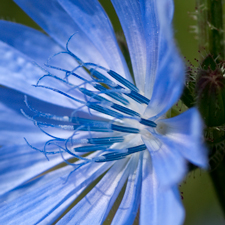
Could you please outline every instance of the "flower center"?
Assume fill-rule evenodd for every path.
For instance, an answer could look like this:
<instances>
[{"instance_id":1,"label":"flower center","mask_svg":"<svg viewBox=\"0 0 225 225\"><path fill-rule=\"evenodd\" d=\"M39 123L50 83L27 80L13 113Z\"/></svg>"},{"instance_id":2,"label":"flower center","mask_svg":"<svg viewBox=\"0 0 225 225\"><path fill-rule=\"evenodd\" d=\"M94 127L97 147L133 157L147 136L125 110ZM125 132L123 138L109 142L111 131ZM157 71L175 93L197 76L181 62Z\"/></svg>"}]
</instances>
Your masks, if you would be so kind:
<instances>
[{"instance_id":1,"label":"flower center","mask_svg":"<svg viewBox=\"0 0 225 225\"><path fill-rule=\"evenodd\" d=\"M59 116L40 112L34 109L25 101L29 109L35 114L31 117L24 113L31 120L44 132L53 138L47 142L42 151L46 155L52 153L47 150L47 146L54 144L59 148L59 152L65 152L84 161L84 164L90 161L99 162L103 162L122 159L131 154L145 150L146 147L141 140L141 134L146 137L151 136L150 132L145 128L150 128L154 129L157 125L155 122L142 117L146 107L151 100L142 95L137 87L120 75L114 71L104 68L92 63L82 63L72 71L70 71L48 65L51 68L65 72L65 77L61 78L51 74L47 74L40 78L35 86L51 90L65 96L75 102L79 106L68 116ZM43 125L72 131L72 135L66 139L55 137L42 130ZM45 86L40 84L42 80L47 77L54 79L63 84L67 89L60 90L49 86ZM98 155L91 159L80 156L83 154L95 151L99 151ZM78 74L78 70L84 68L90 75L84 78ZM72 76L75 80L79 80L80 84L76 85L69 80ZM88 117L82 117L80 113L83 110L88 112ZM134 139L138 136L138 142L134 143ZM73 94L74 91L79 92L79 95Z\"/></svg>"}]
</instances>

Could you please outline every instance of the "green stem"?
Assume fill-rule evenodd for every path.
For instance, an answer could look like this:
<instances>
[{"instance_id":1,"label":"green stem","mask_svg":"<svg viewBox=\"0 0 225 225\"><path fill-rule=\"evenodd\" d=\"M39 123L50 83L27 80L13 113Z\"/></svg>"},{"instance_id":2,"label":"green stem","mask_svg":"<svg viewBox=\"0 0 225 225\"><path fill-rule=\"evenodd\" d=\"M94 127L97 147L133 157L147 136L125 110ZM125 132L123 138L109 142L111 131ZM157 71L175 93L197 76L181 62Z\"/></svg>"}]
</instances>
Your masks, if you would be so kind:
<instances>
[{"instance_id":1,"label":"green stem","mask_svg":"<svg viewBox=\"0 0 225 225\"><path fill-rule=\"evenodd\" d=\"M212 181L213 182L216 193L217 196L223 211L225 218L225 158L223 158L222 162L219 163L219 165L217 165L216 169L209 173Z\"/></svg>"},{"instance_id":2,"label":"green stem","mask_svg":"<svg viewBox=\"0 0 225 225\"><path fill-rule=\"evenodd\" d=\"M222 60L224 57L224 50L223 29L223 9L222 0L196 0L197 9L198 13L198 28L199 48L200 51L204 50L212 55L214 59L218 57L219 55Z\"/></svg>"},{"instance_id":3,"label":"green stem","mask_svg":"<svg viewBox=\"0 0 225 225\"><path fill-rule=\"evenodd\" d=\"M211 74L211 76L217 77L219 80L219 74L223 77L223 73L214 74L220 62L224 60L224 50L223 27L223 7L222 0L196 0L196 6L198 14L198 27L199 49L200 51L207 54L203 60L201 66L200 71L204 70ZM214 170L210 172L210 175L218 198L225 217L225 158L213 168ZM209 148L211 156L215 153L216 155L216 142L215 142L222 133L217 131L212 132L212 138L213 142L211 143ZM201 112L204 119L204 114L207 109L203 109ZM209 104L213 105L214 103L212 100L208 99ZM216 119L212 117L211 118L214 124ZM222 108L217 112L223 113ZM225 105L218 104L223 108ZM207 140L207 135L205 135L205 139ZM223 95L219 92L221 97ZM198 101L202 100L200 97ZM213 92L216 90L210 90ZM205 120L206 124L207 124L207 120ZM208 125L211 126L216 126L214 125ZM198 78L201 79L201 76ZM197 105L200 106L200 104Z\"/></svg>"},{"instance_id":4,"label":"green stem","mask_svg":"<svg viewBox=\"0 0 225 225\"><path fill-rule=\"evenodd\" d=\"M217 57L219 54L222 60L224 57L224 48L223 29L223 8L222 1L220 0L208 0L208 16L209 36L209 50L211 54L215 57Z\"/></svg>"},{"instance_id":5,"label":"green stem","mask_svg":"<svg viewBox=\"0 0 225 225\"><path fill-rule=\"evenodd\" d=\"M208 18L207 7L207 0L196 0L197 19L198 33L199 50L202 51L205 49L208 49L209 43L208 29L207 22Z\"/></svg>"}]
</instances>

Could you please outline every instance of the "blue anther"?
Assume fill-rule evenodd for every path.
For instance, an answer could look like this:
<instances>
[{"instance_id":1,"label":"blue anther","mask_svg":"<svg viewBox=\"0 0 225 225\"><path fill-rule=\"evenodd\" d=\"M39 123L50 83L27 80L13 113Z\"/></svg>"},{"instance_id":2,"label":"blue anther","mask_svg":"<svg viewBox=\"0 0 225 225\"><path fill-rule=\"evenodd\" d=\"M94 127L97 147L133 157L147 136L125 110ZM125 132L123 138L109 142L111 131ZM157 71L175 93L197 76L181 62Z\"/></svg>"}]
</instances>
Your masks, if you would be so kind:
<instances>
[{"instance_id":1,"label":"blue anther","mask_svg":"<svg viewBox=\"0 0 225 225\"><path fill-rule=\"evenodd\" d=\"M142 151L147 149L145 144L144 144L137 146L128 148L128 154L131 154L137 152Z\"/></svg>"},{"instance_id":2,"label":"blue anther","mask_svg":"<svg viewBox=\"0 0 225 225\"><path fill-rule=\"evenodd\" d=\"M134 91L129 92L131 93L123 93L126 95L139 103L143 103L148 105L150 101L149 99L142 95Z\"/></svg>"},{"instance_id":3,"label":"blue anther","mask_svg":"<svg viewBox=\"0 0 225 225\"><path fill-rule=\"evenodd\" d=\"M91 97L96 100L102 102L102 101L106 101L111 102L109 101L103 97L96 94L91 91L84 88L79 88L80 91L84 94Z\"/></svg>"},{"instance_id":4,"label":"blue anther","mask_svg":"<svg viewBox=\"0 0 225 225\"><path fill-rule=\"evenodd\" d=\"M101 150L105 150L111 145L88 145L86 146L84 146L75 148L73 149L77 152L88 152Z\"/></svg>"},{"instance_id":5,"label":"blue anther","mask_svg":"<svg viewBox=\"0 0 225 225\"><path fill-rule=\"evenodd\" d=\"M113 103L111 107L112 108L124 113L128 115L135 116L141 117L140 116L140 114L132 110L117 104ZM103 101L108 102L112 102L108 100L107 99L96 94L91 91L84 88L79 88L80 91L84 94L93 98L98 101L102 102Z\"/></svg>"},{"instance_id":6,"label":"blue anther","mask_svg":"<svg viewBox=\"0 0 225 225\"><path fill-rule=\"evenodd\" d=\"M117 104L114 104L110 107L113 108L126 114L132 116L136 116L140 117L140 114L132 110Z\"/></svg>"},{"instance_id":7,"label":"blue anther","mask_svg":"<svg viewBox=\"0 0 225 225\"><path fill-rule=\"evenodd\" d=\"M99 72L95 70L92 68L88 70L91 72L92 76L93 78L93 76L99 79L96 79L94 78L95 81L104 83L110 86L110 87L114 87L118 85L112 81L105 76Z\"/></svg>"},{"instance_id":8,"label":"blue anther","mask_svg":"<svg viewBox=\"0 0 225 225\"><path fill-rule=\"evenodd\" d=\"M90 102L88 106L89 108L104 114L109 115L113 117L119 118L123 118L123 115L119 113L114 111L107 108L105 108L99 105L95 104L92 104Z\"/></svg>"},{"instance_id":9,"label":"blue anther","mask_svg":"<svg viewBox=\"0 0 225 225\"><path fill-rule=\"evenodd\" d=\"M79 128L80 126L85 125L79 130L83 131L87 131L102 132L112 132L111 126L112 125L107 122L100 121L96 120L92 120L83 118L76 117L72 117L71 120L72 123L75 123L74 128L75 129Z\"/></svg>"},{"instance_id":10,"label":"blue anther","mask_svg":"<svg viewBox=\"0 0 225 225\"><path fill-rule=\"evenodd\" d=\"M109 70L108 73L109 75L118 81L125 86L131 90L136 91L134 92L139 92L139 89L134 85L126 79L122 77L122 76L115 72L111 70Z\"/></svg>"},{"instance_id":11,"label":"blue anther","mask_svg":"<svg viewBox=\"0 0 225 225\"><path fill-rule=\"evenodd\" d=\"M92 125L88 125L80 129L80 131L85 131L100 132L113 132L110 128L102 127L96 127ZM74 125L73 128L75 130L79 128L81 126L79 125Z\"/></svg>"},{"instance_id":12,"label":"blue anther","mask_svg":"<svg viewBox=\"0 0 225 225\"><path fill-rule=\"evenodd\" d=\"M145 150L146 150L146 147L144 143L143 145L135 146L136 147L131 147L127 149L127 152L117 152L107 153L102 155L101 158L98 158L94 161L97 162L104 162L118 160L125 158L126 156L131 154Z\"/></svg>"},{"instance_id":13,"label":"blue anther","mask_svg":"<svg viewBox=\"0 0 225 225\"><path fill-rule=\"evenodd\" d=\"M122 96L120 93L112 92L109 91L112 89L108 89L102 86L103 85L95 84L94 87L98 90L109 96L125 105L128 105L129 103L129 101L123 97Z\"/></svg>"},{"instance_id":14,"label":"blue anther","mask_svg":"<svg viewBox=\"0 0 225 225\"><path fill-rule=\"evenodd\" d=\"M112 130L121 132L130 133L139 133L140 131L140 130L136 128L128 127L120 126L112 124L111 127Z\"/></svg>"},{"instance_id":15,"label":"blue anther","mask_svg":"<svg viewBox=\"0 0 225 225\"><path fill-rule=\"evenodd\" d=\"M119 142L123 142L124 140L125 139L121 136L117 137L112 137L96 138L92 138L88 139L88 143L91 144L102 144L100 145L105 144L111 144Z\"/></svg>"},{"instance_id":16,"label":"blue anther","mask_svg":"<svg viewBox=\"0 0 225 225\"><path fill-rule=\"evenodd\" d=\"M138 122L140 123L147 126L152 127L156 127L157 125L155 122L141 118L142 119Z\"/></svg>"},{"instance_id":17,"label":"blue anther","mask_svg":"<svg viewBox=\"0 0 225 225\"><path fill-rule=\"evenodd\" d=\"M102 127L103 123L105 125L109 123L103 121L97 120L89 119L78 117L71 117L71 122L73 123L82 124L80 125L89 124L87 125L91 124L95 124L99 126L100 124ZM109 127L109 125L106 126Z\"/></svg>"},{"instance_id":18,"label":"blue anther","mask_svg":"<svg viewBox=\"0 0 225 225\"><path fill-rule=\"evenodd\" d=\"M108 153L111 155L104 155L103 154L104 158L99 158L95 159L95 162L106 162L110 161L119 160L125 158L127 155L127 153L118 153L112 154L114 153Z\"/></svg>"}]
</instances>

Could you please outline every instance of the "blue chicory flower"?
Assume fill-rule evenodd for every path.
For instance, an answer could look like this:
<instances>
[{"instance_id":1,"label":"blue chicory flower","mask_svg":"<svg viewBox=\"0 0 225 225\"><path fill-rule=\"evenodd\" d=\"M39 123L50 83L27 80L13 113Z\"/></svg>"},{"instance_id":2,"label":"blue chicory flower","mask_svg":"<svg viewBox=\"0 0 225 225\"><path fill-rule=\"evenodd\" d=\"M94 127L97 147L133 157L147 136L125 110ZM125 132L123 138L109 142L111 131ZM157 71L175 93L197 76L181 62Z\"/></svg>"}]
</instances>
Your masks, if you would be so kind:
<instances>
[{"instance_id":1,"label":"blue chicory flower","mask_svg":"<svg viewBox=\"0 0 225 225\"><path fill-rule=\"evenodd\" d=\"M174 7L172 0L111 0L123 28L130 54L134 76L133 80L116 41L112 26L105 12L97 0L14 0L22 9L43 28L47 35L25 26L10 22L0 21L0 60L1 108L0 127L2 131L0 138L1 151L0 172L0 199L0 224L51 224L58 219L73 202L85 192L85 197L76 203L56 224L102 224L106 219L121 190L125 185L125 192L111 224L132 224L139 208L140 224L165 225L183 224L184 212L177 187L187 171L187 160L201 167L206 167L207 161L201 138L202 124L198 111L193 108L176 117L166 119L166 113L179 100L184 82L184 66L174 43L171 23ZM86 187L91 187L90 192L86 191ZM92 183L99 178L98 183Z\"/></svg>"}]
</instances>

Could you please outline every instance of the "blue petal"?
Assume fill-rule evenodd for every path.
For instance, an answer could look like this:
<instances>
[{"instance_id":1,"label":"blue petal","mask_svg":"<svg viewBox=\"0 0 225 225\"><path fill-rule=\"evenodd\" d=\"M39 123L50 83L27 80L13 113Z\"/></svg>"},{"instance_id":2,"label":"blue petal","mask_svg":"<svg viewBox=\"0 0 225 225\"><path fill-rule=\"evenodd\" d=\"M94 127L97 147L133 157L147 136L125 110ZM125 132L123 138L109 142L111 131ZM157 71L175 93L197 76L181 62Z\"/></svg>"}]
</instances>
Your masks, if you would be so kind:
<instances>
[{"instance_id":1,"label":"blue petal","mask_svg":"<svg viewBox=\"0 0 225 225\"><path fill-rule=\"evenodd\" d=\"M101 164L92 163L91 165L87 164L71 174L68 174L74 169L69 166L57 170L43 176L6 195L1 198L0 223L3 224L35 224L40 222L52 224L63 212L89 184L108 169L111 165L111 163ZM60 206L61 211L57 210Z\"/></svg>"},{"instance_id":2,"label":"blue petal","mask_svg":"<svg viewBox=\"0 0 225 225\"><path fill-rule=\"evenodd\" d=\"M139 163L137 168L133 167L131 172L129 176L125 193L121 203L115 215L111 224L113 225L124 224L133 224L139 205L141 191L142 173L142 162L143 156L141 153L140 156Z\"/></svg>"},{"instance_id":3,"label":"blue petal","mask_svg":"<svg viewBox=\"0 0 225 225\"><path fill-rule=\"evenodd\" d=\"M77 24L80 28L94 44L106 61L108 63L109 69L113 70L123 76L130 81L132 81L130 74L123 56L121 52L117 43L116 38L112 26L108 17L104 10L101 6L97 0L91 0L85 1L79 0L75 1L65 0L58 0L58 1L66 11L72 18Z\"/></svg>"},{"instance_id":4,"label":"blue petal","mask_svg":"<svg viewBox=\"0 0 225 225\"><path fill-rule=\"evenodd\" d=\"M153 166L159 183L162 189L170 187L180 182L185 175L187 171L187 163L183 156L180 153L177 147L174 143L173 141L169 140L169 139L159 135L157 136L151 139L143 139L143 140L149 151L151 156Z\"/></svg>"},{"instance_id":5,"label":"blue petal","mask_svg":"<svg viewBox=\"0 0 225 225\"><path fill-rule=\"evenodd\" d=\"M24 144L25 143L24 138L25 137L33 143L37 142L38 141L47 141L48 137L44 134L30 121L21 114L23 113L18 113L11 109L6 106L0 102L0 131L1 129L0 136L0 145L20 144Z\"/></svg>"},{"instance_id":6,"label":"blue petal","mask_svg":"<svg viewBox=\"0 0 225 225\"><path fill-rule=\"evenodd\" d=\"M47 135L40 131L40 129L36 126L34 126L34 123L26 118L20 111L22 109L26 112L28 109L24 102L24 94L11 89L4 88L0 88L1 95L0 96L0 128L1 132L0 139L0 145L18 144L25 144L24 137L31 143L44 142L50 138ZM38 110L54 114L56 111L58 115L63 115L61 116L69 115L73 112L71 109L61 107L43 102L34 98L28 96L28 101L32 107ZM62 132L57 129L51 130L53 129L47 129L52 132L57 136L59 133L62 138ZM67 136L71 135L71 132L64 131L63 136Z\"/></svg>"},{"instance_id":7,"label":"blue petal","mask_svg":"<svg viewBox=\"0 0 225 225\"><path fill-rule=\"evenodd\" d=\"M145 114L148 118L156 117L156 118L162 115L172 107L178 100L182 92L184 84L184 80L185 70L183 62L173 47L170 47L169 52L167 56L163 61L160 66L158 70L158 74L156 78L152 96L151 100L149 104L146 109Z\"/></svg>"},{"instance_id":8,"label":"blue petal","mask_svg":"<svg viewBox=\"0 0 225 225\"><path fill-rule=\"evenodd\" d=\"M146 117L158 117L166 112L170 108L174 105L179 98L182 92L184 84L185 76L185 69L184 64L177 50L174 40L172 29L171 21L173 13L173 1L169 0L161 0L156 2L159 21L160 31L159 42L159 46L158 67L153 90L151 101L148 106L145 113Z\"/></svg>"},{"instance_id":9,"label":"blue petal","mask_svg":"<svg viewBox=\"0 0 225 225\"><path fill-rule=\"evenodd\" d=\"M141 201L140 208L140 225L150 225L148 224L155 225L179 225L183 224L184 220L184 211L183 207L181 203L181 198L178 191L176 187L173 187L167 190L163 190L159 187L157 177L153 169L152 171L151 161L149 153L145 151L144 156L143 162L142 179Z\"/></svg>"},{"instance_id":10,"label":"blue petal","mask_svg":"<svg viewBox=\"0 0 225 225\"><path fill-rule=\"evenodd\" d=\"M151 98L154 84L156 75L156 71L158 66L159 44L159 34L161 33L158 15L157 6L156 0L151 1L145 0L141 0L140 2L141 6L143 21L145 35L146 41L146 47L147 57L146 61L148 62L146 66L145 88L145 92L144 92L146 97Z\"/></svg>"},{"instance_id":11,"label":"blue petal","mask_svg":"<svg viewBox=\"0 0 225 225\"><path fill-rule=\"evenodd\" d=\"M64 48L65 48L67 42L71 35L75 34L74 39L73 37L69 44L69 49L81 59L86 62L92 62L98 64L102 66L109 67L124 76L125 72L128 78L131 79L130 75L122 55L120 52L119 48L116 44L114 34L113 35L111 24L109 27L110 34L112 35L112 42L110 42L108 47L107 53L105 56L105 48L101 48L96 41L93 41L93 37L89 33L85 33L87 31L83 24L77 24L78 21L73 22L74 14L70 17L60 5L57 1L53 0L49 0L47 5L45 0L41 0L37 1L33 0L13 0L33 19L52 37ZM101 43L102 41L100 39L100 44L104 45L106 43ZM105 13L102 18L105 19ZM85 32L82 32L84 28ZM114 44L112 47L110 44ZM114 56L112 59L112 54Z\"/></svg>"},{"instance_id":12,"label":"blue petal","mask_svg":"<svg viewBox=\"0 0 225 225\"><path fill-rule=\"evenodd\" d=\"M78 64L70 55L66 54L54 55L63 50L55 42L45 35L39 32L25 26L9 22L4 21L0 21L0 28L5 31L0 34L0 40L3 40L7 45L11 46L16 49L18 53L22 53L21 57L27 58L28 62L32 63L32 64L36 63L40 65L45 71L46 69L55 75L64 77L66 73L59 70L52 69L44 65L49 57L55 55L49 60L48 64L55 66L61 69L65 69L69 71L73 70ZM66 92L70 87L63 85L58 81L50 77L44 77L46 78L41 80L40 84L45 84L49 86L49 84L54 87L62 90L60 91ZM3 85L16 88L17 90L21 90L22 88L18 86L17 82L11 82L7 80L3 76ZM70 82L77 85L78 85L84 82L72 75L69 79ZM79 69L79 75L86 79L90 79L90 77L84 69ZM35 79L32 79L32 73L30 70L29 78L34 83L30 83L28 79L29 87L32 84L36 84L41 75ZM83 95L76 89L74 89L74 95L78 98L84 100ZM8 69L8 74L12 69L11 64L6 64L4 69ZM51 95L56 95L59 97L63 97L51 91ZM21 34L17 38L13 38L19 33ZM19 61L15 61L15 65L20 63ZM43 100L49 100L51 103L51 99L47 98ZM33 64L32 66L36 69L38 69ZM40 73L44 75L44 70ZM24 87L22 91L27 90ZM65 100L61 102L65 104ZM5 52L6 56L9 53ZM19 74L16 78L19 79ZM14 74L9 74L12 76ZM10 76L7 77L10 79ZM59 98L58 103L59 105ZM22 74L21 77L22 80Z\"/></svg>"},{"instance_id":13,"label":"blue petal","mask_svg":"<svg viewBox=\"0 0 225 225\"><path fill-rule=\"evenodd\" d=\"M142 18L140 4L137 0L125 0L121 1L117 0L112 0L113 5L116 11L119 18L125 35L129 50L136 84L139 89L144 92L145 79L146 71L146 44L145 33ZM153 47L150 51L154 51ZM150 63L148 60L148 64Z\"/></svg>"},{"instance_id":14,"label":"blue petal","mask_svg":"<svg viewBox=\"0 0 225 225\"><path fill-rule=\"evenodd\" d=\"M61 47L65 49L67 43L71 35L75 34L74 38L70 41L69 45L69 49L81 59L86 62L93 62L105 66L107 65L104 59L96 48L92 42L77 25L72 19L59 4L56 0L49 0L47 5L45 0L38 0L40 1L32 0L14 0L25 12L55 40Z\"/></svg>"},{"instance_id":15,"label":"blue petal","mask_svg":"<svg viewBox=\"0 0 225 225\"><path fill-rule=\"evenodd\" d=\"M159 1L155 1L157 5L157 9L159 23L160 25L159 50L159 61L161 62L166 55L165 52L169 47L170 44L173 43L173 35L172 22L174 11L174 4L173 0L161 0Z\"/></svg>"},{"instance_id":16,"label":"blue petal","mask_svg":"<svg viewBox=\"0 0 225 225\"><path fill-rule=\"evenodd\" d=\"M0 28L5 31L0 34L0 39L8 45L11 46L19 52L23 54L20 55L28 59L32 64L36 63L46 70L46 69L55 75L61 76L65 77L65 72L49 68L44 66L49 58L52 57L48 64L70 71L74 69L78 64L70 55L66 54L54 55L57 53L62 51L63 49L58 46L58 44L48 37L40 32L22 25L14 23L4 21L0 21ZM61 87L61 89L66 91L65 87L59 85L59 81L57 82L52 78L46 78L41 81L41 84L47 83L45 84L50 84L55 87ZM73 76L71 80L71 76L69 81L77 85L84 82ZM84 70L80 69L79 68L79 75L85 78L91 78ZM76 91L76 97L82 98L83 95L80 94L80 92ZM29 84L36 84L38 80L41 76L37 77L35 81L33 78L34 83ZM11 69L8 64L4 67L8 67L9 73ZM11 84L6 84L6 80L3 85L9 86ZM17 84L14 83L15 88L18 90ZM15 37L19 32L20 34L16 39ZM20 62L15 62L16 65ZM31 79L33 74L30 74ZM45 73L43 70L41 74ZM51 93L54 95L56 93ZM26 88L23 89L26 90Z\"/></svg>"},{"instance_id":17,"label":"blue petal","mask_svg":"<svg viewBox=\"0 0 225 225\"><path fill-rule=\"evenodd\" d=\"M137 165L137 158L133 157L126 166L127 159L117 161L114 165L106 174L96 186L87 194L85 198L84 198L67 213L57 224L80 224L85 225L87 224L98 225L103 223L116 198L124 184L129 174L132 167Z\"/></svg>"},{"instance_id":18,"label":"blue petal","mask_svg":"<svg viewBox=\"0 0 225 225\"><path fill-rule=\"evenodd\" d=\"M23 93L9 88L0 87L0 91L1 93L0 98L0 102L5 105L9 108L21 114L21 109L25 110L28 109L24 101L25 98ZM28 95L27 96L27 100L28 102L31 107L43 112L53 113L52 114L57 112L58 115L70 115L73 111L73 109L63 107L45 102L35 98Z\"/></svg>"},{"instance_id":19,"label":"blue petal","mask_svg":"<svg viewBox=\"0 0 225 225\"><path fill-rule=\"evenodd\" d=\"M207 151L203 143L203 123L200 114L196 108L193 108L175 117L169 119L159 120L157 122L158 125L162 124L165 128L163 135L169 138L175 142L180 153L191 162L201 167L206 168L208 163L207 156Z\"/></svg>"},{"instance_id":20,"label":"blue petal","mask_svg":"<svg viewBox=\"0 0 225 225\"><path fill-rule=\"evenodd\" d=\"M6 21L0 20L0 30L5 31L0 33L0 40L4 42L13 47L37 63L42 66L46 63L48 58L53 55L63 50L62 49L57 43L54 42L54 41L44 34L38 31L20 24L10 22Z\"/></svg>"},{"instance_id":21,"label":"blue petal","mask_svg":"<svg viewBox=\"0 0 225 225\"><path fill-rule=\"evenodd\" d=\"M55 92L44 89L39 88L32 86L36 84L39 78L43 76L47 72L45 72L37 66L33 64L33 62L24 55L18 51L6 44L0 41L0 72L5 75L0 76L0 84L17 90L48 102L68 107L73 107L74 109L74 104L70 102L67 98ZM51 84L52 86L60 89L65 88L62 84L51 79ZM48 82L44 81L43 84L49 85L49 79Z\"/></svg>"},{"instance_id":22,"label":"blue petal","mask_svg":"<svg viewBox=\"0 0 225 225\"><path fill-rule=\"evenodd\" d=\"M60 68L66 69L69 71L74 69L78 65L76 61L71 56L63 54L57 56L56 54L63 51L65 47L61 48L54 40L50 38L46 35L38 31L23 25L18 24L6 21L0 21L0 29L5 31L0 33L0 40L4 42L8 45L11 46L23 54L31 60L31 61L36 63L43 68L51 72L55 75L60 75L62 72L45 66L49 60L48 64L56 66ZM79 75L82 71L82 76L87 78L90 76L79 69ZM78 78L73 82L78 84ZM20 35L15 38L15 36L19 33Z\"/></svg>"},{"instance_id":23,"label":"blue petal","mask_svg":"<svg viewBox=\"0 0 225 225\"><path fill-rule=\"evenodd\" d=\"M45 156L41 153L32 149L26 144L21 146L17 145L6 147L1 147L0 150L1 157L0 168L0 195L1 195L15 188L25 182L44 172L54 166L64 161L63 160L60 155L56 156L50 156L50 161L47 160ZM43 142L42 144L38 146L41 148L43 146Z\"/></svg>"}]
</instances>

